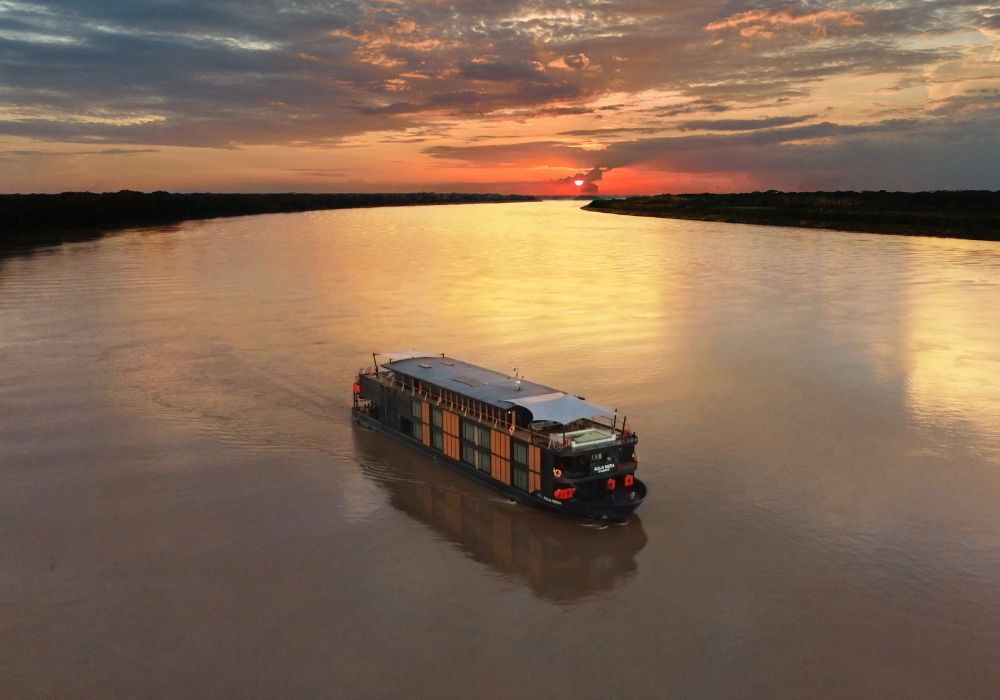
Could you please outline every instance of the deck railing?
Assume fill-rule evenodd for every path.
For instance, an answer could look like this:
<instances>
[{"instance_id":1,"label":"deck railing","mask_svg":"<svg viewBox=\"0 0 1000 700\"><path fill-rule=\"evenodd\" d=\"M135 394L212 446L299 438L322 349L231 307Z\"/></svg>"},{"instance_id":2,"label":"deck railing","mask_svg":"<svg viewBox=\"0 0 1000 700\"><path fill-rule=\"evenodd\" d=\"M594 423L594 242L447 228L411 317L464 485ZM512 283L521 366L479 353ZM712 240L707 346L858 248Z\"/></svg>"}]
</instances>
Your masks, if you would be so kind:
<instances>
[{"instance_id":1,"label":"deck railing","mask_svg":"<svg viewBox=\"0 0 1000 700\"><path fill-rule=\"evenodd\" d=\"M369 366L358 371L359 376L375 377L382 385L402 390L416 398L426 400L460 415L470 416L484 423L491 424L496 430L505 430L514 436L533 444L571 454L578 451L582 452L593 448L584 446L575 449L571 443L565 444L563 436L567 431L556 430L543 432L519 425L506 419L506 412L498 408L487 406L485 411L481 408L482 402L469 398L465 401L456 401L444 390L429 384L421 388L401 377L392 371ZM592 419L582 419L591 426L613 431L615 444L626 444L637 441L635 436L623 430L624 426L618 426L608 421ZM454 392L448 392L459 397L463 396Z\"/></svg>"}]
</instances>

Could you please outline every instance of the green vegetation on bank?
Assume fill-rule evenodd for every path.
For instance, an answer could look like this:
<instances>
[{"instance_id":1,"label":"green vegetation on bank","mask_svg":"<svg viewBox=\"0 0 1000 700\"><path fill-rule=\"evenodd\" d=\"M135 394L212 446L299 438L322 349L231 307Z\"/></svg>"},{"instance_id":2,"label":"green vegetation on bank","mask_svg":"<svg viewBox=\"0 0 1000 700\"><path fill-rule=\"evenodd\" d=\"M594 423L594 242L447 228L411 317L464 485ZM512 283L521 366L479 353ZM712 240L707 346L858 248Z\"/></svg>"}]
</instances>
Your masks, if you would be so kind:
<instances>
[{"instance_id":1,"label":"green vegetation on bank","mask_svg":"<svg viewBox=\"0 0 1000 700\"><path fill-rule=\"evenodd\" d=\"M171 224L187 220L269 213L282 213L315 210L391 206L537 201L535 197L520 195L437 193L432 192L376 194L351 193L335 194L227 194L207 193L181 194L162 192L146 193L125 190L113 193L70 192L58 194L20 194L0 195L0 250L16 250L96 238L108 230Z\"/></svg>"},{"instance_id":2,"label":"green vegetation on bank","mask_svg":"<svg viewBox=\"0 0 1000 700\"><path fill-rule=\"evenodd\" d=\"M640 196L617 199L596 199L583 208L592 211L644 216L829 229L999 241L1000 237L1000 192L980 191L890 192L883 191L787 193L773 191L733 194L699 194Z\"/></svg>"}]
</instances>

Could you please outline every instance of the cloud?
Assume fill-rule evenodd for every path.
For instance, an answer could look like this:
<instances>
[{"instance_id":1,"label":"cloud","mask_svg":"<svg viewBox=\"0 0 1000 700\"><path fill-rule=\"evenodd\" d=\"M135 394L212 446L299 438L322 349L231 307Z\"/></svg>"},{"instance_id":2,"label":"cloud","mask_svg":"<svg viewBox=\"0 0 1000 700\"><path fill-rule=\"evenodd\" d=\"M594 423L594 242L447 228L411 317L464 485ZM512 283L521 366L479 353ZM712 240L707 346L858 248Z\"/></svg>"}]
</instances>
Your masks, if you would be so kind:
<instances>
[{"instance_id":1,"label":"cloud","mask_svg":"<svg viewBox=\"0 0 1000 700\"><path fill-rule=\"evenodd\" d=\"M1000 143L995 136L995 121L990 113L979 113L959 122L950 119L894 120L848 125L826 122L740 132L644 138L612 143L597 151L559 142L533 142L518 144L459 147L434 147L426 151L434 157L458 160L477 166L523 165L581 165L604 172L613 168L691 174L740 174L763 188L796 189L809 182L823 182L847 189L944 189L953 187L997 189L994 162L1000 162Z\"/></svg>"},{"instance_id":2,"label":"cloud","mask_svg":"<svg viewBox=\"0 0 1000 700\"><path fill-rule=\"evenodd\" d=\"M809 180L826 182L845 189L928 189L996 187L997 179L989 164L1000 157L1000 142L996 139L993 120L983 118L960 121L946 120L892 120L870 124L849 126L826 123L743 134L691 136L662 139L648 139L609 145L602 162L614 167L637 167L666 171L696 173L745 173L762 188L796 189Z\"/></svg>"},{"instance_id":3,"label":"cloud","mask_svg":"<svg viewBox=\"0 0 1000 700\"><path fill-rule=\"evenodd\" d=\"M777 32L795 29L807 28L813 37L828 36L830 26L837 26L845 28L864 26L864 22L855 12L829 9L800 13L789 10L756 9L737 13L705 25L704 29L708 32L719 32L725 30L735 30L744 38L756 37L770 39Z\"/></svg>"},{"instance_id":4,"label":"cloud","mask_svg":"<svg viewBox=\"0 0 1000 700\"><path fill-rule=\"evenodd\" d=\"M669 127L663 126L651 126L649 127L618 127L587 129L578 129L560 132L560 135L567 136L590 136L613 137L622 136L630 134L649 134L662 132Z\"/></svg>"},{"instance_id":5,"label":"cloud","mask_svg":"<svg viewBox=\"0 0 1000 700\"><path fill-rule=\"evenodd\" d=\"M93 150L46 151L42 150L10 150L0 151L0 156L9 156L25 158L55 158L79 156L127 156L139 154L159 153L161 149L140 149L108 148L107 149Z\"/></svg>"},{"instance_id":6,"label":"cloud","mask_svg":"<svg viewBox=\"0 0 1000 700\"><path fill-rule=\"evenodd\" d=\"M573 54L560 57L551 61L547 65L550 67L569 70L584 70L591 66L592 62L588 56L583 52Z\"/></svg>"},{"instance_id":7,"label":"cloud","mask_svg":"<svg viewBox=\"0 0 1000 700\"><path fill-rule=\"evenodd\" d=\"M458 75L472 80L507 81L520 79L537 80L544 71L543 67L536 61L522 61L512 60L504 61L474 60L470 62L463 63L458 66Z\"/></svg>"},{"instance_id":8,"label":"cloud","mask_svg":"<svg viewBox=\"0 0 1000 700\"><path fill-rule=\"evenodd\" d=\"M681 122L677 128L682 131L702 130L715 131L744 131L764 129L795 124L812 119L817 115L803 115L800 116L771 117L752 119L704 120L692 120Z\"/></svg>"},{"instance_id":9,"label":"cloud","mask_svg":"<svg viewBox=\"0 0 1000 700\"><path fill-rule=\"evenodd\" d=\"M550 81L526 81L506 91L492 91L477 87L459 91L428 94L423 102L395 102L378 106L361 105L357 108L360 113L366 115L411 115L431 112L440 114L461 115L482 115L503 109L506 117L511 116L509 110L523 107L544 105L555 100L573 99L580 95L578 87L570 83ZM531 114L556 113L566 109L576 113L582 113L580 108L543 107L526 113L522 116Z\"/></svg>"},{"instance_id":10,"label":"cloud","mask_svg":"<svg viewBox=\"0 0 1000 700\"><path fill-rule=\"evenodd\" d=\"M681 104L674 104L660 105L643 110L652 113L660 117L672 117L684 114L700 113L704 112L715 113L730 111L734 107L722 103L714 99L698 98L686 102Z\"/></svg>"},{"instance_id":11,"label":"cloud","mask_svg":"<svg viewBox=\"0 0 1000 700\"><path fill-rule=\"evenodd\" d=\"M342 170L322 168L284 168L283 171L299 174L303 174L311 177L326 178L334 178L338 179L350 177L350 173Z\"/></svg>"},{"instance_id":12,"label":"cloud","mask_svg":"<svg viewBox=\"0 0 1000 700\"><path fill-rule=\"evenodd\" d=\"M555 141L539 141L511 144L497 144L466 146L435 146L424 149L423 153L433 158L461 161L481 166L536 166L543 163L551 166L574 167L585 164L592 168L595 164L594 159L586 150L573 145Z\"/></svg>"},{"instance_id":13,"label":"cloud","mask_svg":"<svg viewBox=\"0 0 1000 700\"><path fill-rule=\"evenodd\" d=\"M259 143L325 143L367 131L418 126L428 114L505 118L513 110L527 110L522 116L588 113L587 100L611 91L674 90L691 97L690 106L663 106L662 115L731 109L731 102L779 96L804 97L807 84L827 76L862 71L919 69L938 59L942 49L904 49L892 37L909 29L941 26L947 9L940 2L918 11L901 5L870 11L843 9L807 11L765 6L734 12L721 3L678 2L667 5L640 0L550 6L528 1L464 3L453 8L433 2L398 3L386 1L322 3L267 0L256 2L137 4L123 0L82 4L68 0L38 0L32 3L5 3L4 23L16 36L4 42L2 91L8 109L0 117L0 133L46 140L225 147ZM827 45L789 46L787 53L747 56L745 47L713 47L706 37L757 25L780 29L821 25L863 30L863 39ZM977 14L979 24L989 24L991 15ZM86 119L94 114L110 119L102 123Z\"/></svg>"},{"instance_id":14,"label":"cloud","mask_svg":"<svg viewBox=\"0 0 1000 700\"><path fill-rule=\"evenodd\" d=\"M885 155L909 164L909 157L888 147L902 143L941 156L932 138L954 137L945 120L974 124L973 135L995 115L1000 11L995 2L976 3L953 0L820 3L782 0L611 0L545 3L535 0L442 3L435 0L279 0L137 3L133 0L0 2L0 138L8 151L80 152L116 146L155 162L156 150L177 146L236 150L259 145L304 148L377 148L386 172L393 171L391 149L410 158L419 139L434 139L415 166L462 167L479 162L518 167L538 164L588 172L597 167L660 167L672 170L724 167L715 154L733 156L732 167L767 175L803 165L788 154L812 152L845 173L849 168L837 157L873 134L872 114L916 118L878 122ZM512 121L528 143L462 144L493 127L510 135ZM991 149L967 150L975 173Z\"/></svg>"},{"instance_id":15,"label":"cloud","mask_svg":"<svg viewBox=\"0 0 1000 700\"><path fill-rule=\"evenodd\" d=\"M928 106L926 111L931 114L941 116L951 116L971 112L981 112L985 110L1000 110L1000 87L996 88L978 88L965 91L959 94L931 101Z\"/></svg>"},{"instance_id":16,"label":"cloud","mask_svg":"<svg viewBox=\"0 0 1000 700\"><path fill-rule=\"evenodd\" d=\"M559 184L571 184L579 188L579 193L584 194L597 194L599 190L597 182L603 180L603 174L610 168L596 167L584 172L579 172L571 176L557 179L552 182Z\"/></svg>"}]
</instances>

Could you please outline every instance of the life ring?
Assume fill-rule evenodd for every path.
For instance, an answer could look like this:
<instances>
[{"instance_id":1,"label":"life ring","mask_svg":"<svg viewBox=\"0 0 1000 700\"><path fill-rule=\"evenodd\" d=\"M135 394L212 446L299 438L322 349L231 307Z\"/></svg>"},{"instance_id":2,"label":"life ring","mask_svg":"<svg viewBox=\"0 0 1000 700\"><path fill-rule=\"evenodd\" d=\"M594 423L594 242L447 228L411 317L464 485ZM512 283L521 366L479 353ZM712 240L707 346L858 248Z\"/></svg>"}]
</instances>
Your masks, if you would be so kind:
<instances>
[{"instance_id":1,"label":"life ring","mask_svg":"<svg viewBox=\"0 0 1000 700\"><path fill-rule=\"evenodd\" d=\"M561 469L557 468L553 468L552 473L555 478L561 478L563 473Z\"/></svg>"}]
</instances>

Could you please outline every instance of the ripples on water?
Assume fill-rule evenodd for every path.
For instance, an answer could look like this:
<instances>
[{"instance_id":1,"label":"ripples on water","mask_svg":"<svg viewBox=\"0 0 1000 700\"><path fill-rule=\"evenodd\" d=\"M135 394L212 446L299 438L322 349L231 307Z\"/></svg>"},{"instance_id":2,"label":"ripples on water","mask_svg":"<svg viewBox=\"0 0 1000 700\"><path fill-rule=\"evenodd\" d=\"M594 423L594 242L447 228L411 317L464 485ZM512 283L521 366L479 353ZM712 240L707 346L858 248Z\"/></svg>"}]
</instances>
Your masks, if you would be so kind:
<instances>
[{"instance_id":1,"label":"ripples on water","mask_svg":"<svg viewBox=\"0 0 1000 700\"><path fill-rule=\"evenodd\" d=\"M1000 249L989 243L634 218L580 212L572 201L532 204L335 211L194 222L166 230L135 231L0 261L0 657L7 661L1 694L306 694L464 696L471 686L489 695L744 697L990 697L999 686L1000 478ZM602 528L517 507L393 442L350 426L349 379L374 350L435 349L619 406L640 435L641 468L652 495L628 526Z\"/></svg>"}]
</instances>

